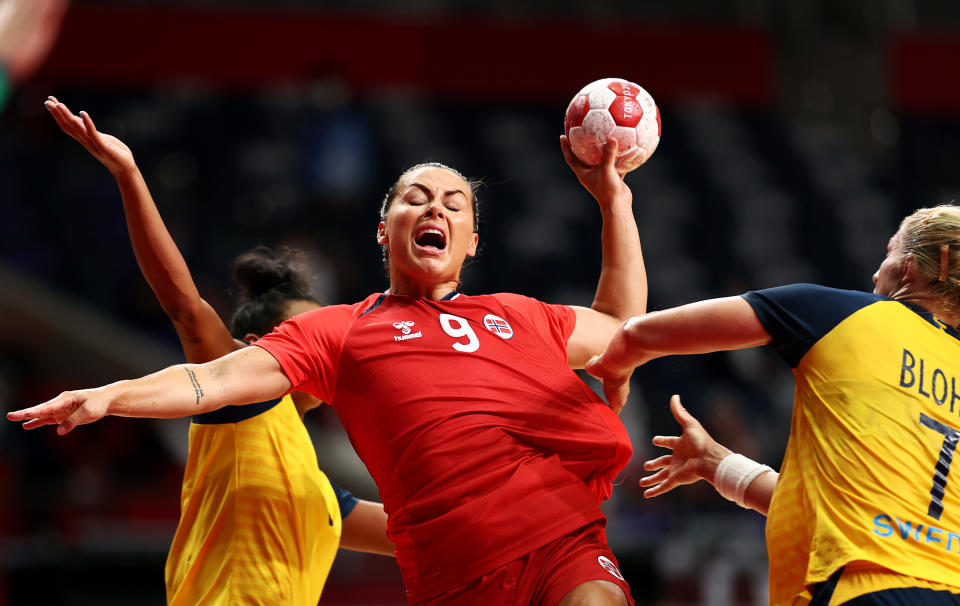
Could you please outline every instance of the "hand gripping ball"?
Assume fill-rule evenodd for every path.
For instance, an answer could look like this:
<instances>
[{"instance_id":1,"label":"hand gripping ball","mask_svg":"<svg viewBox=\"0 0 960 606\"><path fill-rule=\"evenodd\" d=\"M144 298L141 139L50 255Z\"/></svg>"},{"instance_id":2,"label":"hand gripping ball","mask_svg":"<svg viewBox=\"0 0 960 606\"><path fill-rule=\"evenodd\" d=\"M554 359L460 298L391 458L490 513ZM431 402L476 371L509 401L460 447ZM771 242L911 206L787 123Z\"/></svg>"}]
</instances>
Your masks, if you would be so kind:
<instances>
[{"instance_id":1,"label":"hand gripping ball","mask_svg":"<svg viewBox=\"0 0 960 606\"><path fill-rule=\"evenodd\" d=\"M565 116L565 133L575 156L586 164L592 166L599 164L602 158L602 144L612 136L618 140L617 170L621 173L629 172L642 164L653 154L660 140L661 128L659 111L652 97L641 86L620 78L607 78L590 83L575 95L568 106Z\"/></svg>"}]
</instances>

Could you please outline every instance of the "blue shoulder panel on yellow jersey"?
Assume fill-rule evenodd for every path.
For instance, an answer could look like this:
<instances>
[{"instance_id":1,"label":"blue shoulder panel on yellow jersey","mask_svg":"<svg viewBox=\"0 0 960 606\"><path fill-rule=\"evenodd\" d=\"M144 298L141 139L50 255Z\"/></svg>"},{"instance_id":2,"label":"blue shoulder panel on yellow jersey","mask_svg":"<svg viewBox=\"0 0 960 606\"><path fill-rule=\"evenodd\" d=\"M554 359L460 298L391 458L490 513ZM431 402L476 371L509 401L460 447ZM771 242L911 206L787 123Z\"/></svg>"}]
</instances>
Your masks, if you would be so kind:
<instances>
[{"instance_id":1,"label":"blue shoulder panel on yellow jersey","mask_svg":"<svg viewBox=\"0 0 960 606\"><path fill-rule=\"evenodd\" d=\"M209 425L220 424L237 423L252 418L269 410L278 404L282 399L278 399L245 405L233 406L226 406L220 409L192 416L192 423Z\"/></svg>"},{"instance_id":2,"label":"blue shoulder panel on yellow jersey","mask_svg":"<svg viewBox=\"0 0 960 606\"><path fill-rule=\"evenodd\" d=\"M358 499L352 495L352 493L331 482L331 485L337 497L340 510L341 519L346 518L352 511L358 502Z\"/></svg>"},{"instance_id":3,"label":"blue shoulder panel on yellow jersey","mask_svg":"<svg viewBox=\"0 0 960 606\"><path fill-rule=\"evenodd\" d=\"M752 307L766 330L772 338L772 345L791 367L795 367L814 344L846 318L860 309L878 301L891 299L881 295L858 291L840 290L812 284L795 284L745 293L743 297Z\"/></svg>"}]
</instances>

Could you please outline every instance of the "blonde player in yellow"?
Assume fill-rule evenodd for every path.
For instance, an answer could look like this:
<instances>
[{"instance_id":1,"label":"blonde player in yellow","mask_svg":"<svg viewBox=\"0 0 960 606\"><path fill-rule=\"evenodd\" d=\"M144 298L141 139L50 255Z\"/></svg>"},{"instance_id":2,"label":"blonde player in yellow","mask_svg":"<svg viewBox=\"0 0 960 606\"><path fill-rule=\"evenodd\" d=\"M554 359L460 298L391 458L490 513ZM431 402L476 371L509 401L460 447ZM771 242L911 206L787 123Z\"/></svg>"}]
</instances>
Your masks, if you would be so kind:
<instances>
[{"instance_id":1,"label":"blonde player in yellow","mask_svg":"<svg viewBox=\"0 0 960 606\"><path fill-rule=\"evenodd\" d=\"M750 292L746 295L700 302L627 320L605 352L590 362L586 370L601 378L611 403L623 402L631 369L661 355L702 353L772 344L793 370L796 382L792 428L779 478L768 469L716 445L675 398L671 405L685 429L682 437L657 437L654 443L674 451L647 464L647 469L663 469L642 481L651 497L702 477L710 480L725 497L763 512L769 506L766 535L770 569L770 602L775 606L793 604L833 605L960 604L960 480L951 471L960 433L960 206L924 207L905 218L889 242L887 255L874 276L873 294L801 284Z\"/></svg>"},{"instance_id":2,"label":"blonde player in yellow","mask_svg":"<svg viewBox=\"0 0 960 606\"><path fill-rule=\"evenodd\" d=\"M222 604L316 605L338 547L393 556L394 547L386 537L386 517L381 504L363 501L332 485L317 465L315 452L301 419L304 413L321 402L307 394L294 393L276 400L243 406L232 406L193 417L181 499L181 517L168 555L165 578L169 605ZM52 96L45 104L59 125L111 171L119 185L134 252L145 277L173 322L188 362L206 362L245 346L287 318L319 306L302 278L284 257L260 248L240 256L234 266L236 278L248 295L232 317L232 335L212 307L201 298L183 258L166 229L129 148L114 137L98 132L87 113L75 116Z\"/></svg>"}]
</instances>

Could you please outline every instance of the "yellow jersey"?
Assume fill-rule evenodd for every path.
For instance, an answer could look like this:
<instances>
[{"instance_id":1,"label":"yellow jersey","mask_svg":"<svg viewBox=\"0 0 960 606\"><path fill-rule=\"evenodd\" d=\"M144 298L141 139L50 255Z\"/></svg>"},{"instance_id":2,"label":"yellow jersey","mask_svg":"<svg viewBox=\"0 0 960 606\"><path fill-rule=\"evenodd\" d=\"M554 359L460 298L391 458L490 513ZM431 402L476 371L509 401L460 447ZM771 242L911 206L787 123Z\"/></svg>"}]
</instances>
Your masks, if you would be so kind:
<instances>
[{"instance_id":1,"label":"yellow jersey","mask_svg":"<svg viewBox=\"0 0 960 606\"><path fill-rule=\"evenodd\" d=\"M166 561L165 578L169 605L316 605L339 545L342 518L337 496L344 497L344 517L357 501L348 493L336 491L317 465L315 451L290 395L278 400L246 406L233 406L195 417L189 434L189 455L183 479L180 520Z\"/></svg>"},{"instance_id":2,"label":"yellow jersey","mask_svg":"<svg viewBox=\"0 0 960 606\"><path fill-rule=\"evenodd\" d=\"M810 601L810 586L825 581L841 567L877 571L878 587L928 586L960 592L960 479L950 481L951 464L960 434L960 335L920 308L879 295L807 285L793 285L744 294L772 338L772 344L793 369L796 385L792 426L785 457L769 511L766 533L770 570L770 604L804 604ZM872 591L868 583L860 593Z\"/></svg>"}]
</instances>

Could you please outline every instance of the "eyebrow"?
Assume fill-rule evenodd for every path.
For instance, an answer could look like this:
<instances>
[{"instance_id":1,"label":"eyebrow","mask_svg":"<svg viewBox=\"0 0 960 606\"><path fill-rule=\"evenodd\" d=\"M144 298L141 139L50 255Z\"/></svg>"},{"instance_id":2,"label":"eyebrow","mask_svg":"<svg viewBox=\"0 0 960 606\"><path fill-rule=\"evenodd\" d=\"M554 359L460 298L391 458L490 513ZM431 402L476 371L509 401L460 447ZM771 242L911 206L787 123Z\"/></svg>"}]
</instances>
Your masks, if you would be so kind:
<instances>
[{"instance_id":1,"label":"eyebrow","mask_svg":"<svg viewBox=\"0 0 960 606\"><path fill-rule=\"evenodd\" d=\"M422 191L429 196L433 193L428 187L418 182L414 182L407 186L407 190L413 187L418 189ZM465 197L469 199L469 197L463 190L459 189L451 189L443 192L444 196L447 196L455 194L461 194Z\"/></svg>"}]
</instances>

